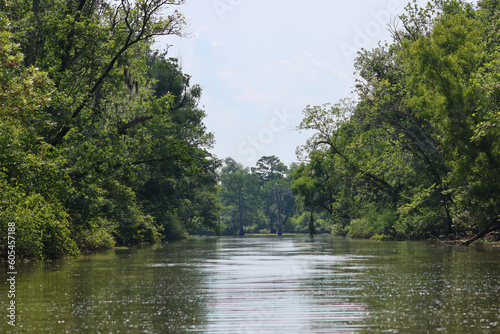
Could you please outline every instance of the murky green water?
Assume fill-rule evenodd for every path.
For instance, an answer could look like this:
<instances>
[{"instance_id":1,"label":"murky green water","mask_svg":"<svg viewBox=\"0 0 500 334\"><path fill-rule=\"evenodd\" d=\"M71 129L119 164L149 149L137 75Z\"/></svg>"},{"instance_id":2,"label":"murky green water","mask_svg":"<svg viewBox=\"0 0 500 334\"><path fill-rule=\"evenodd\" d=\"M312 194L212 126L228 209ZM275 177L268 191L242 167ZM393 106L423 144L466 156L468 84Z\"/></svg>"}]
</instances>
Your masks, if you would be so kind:
<instances>
[{"instance_id":1,"label":"murky green water","mask_svg":"<svg viewBox=\"0 0 500 334\"><path fill-rule=\"evenodd\" d=\"M205 238L130 250L118 250L87 256L82 259L48 262L18 266L17 285L16 331L7 326L7 277L2 273L2 288L0 332L25 333L345 333L500 333L500 250L452 247L412 242L392 242L382 243L321 237L310 240L305 236L291 237Z\"/></svg>"}]
</instances>

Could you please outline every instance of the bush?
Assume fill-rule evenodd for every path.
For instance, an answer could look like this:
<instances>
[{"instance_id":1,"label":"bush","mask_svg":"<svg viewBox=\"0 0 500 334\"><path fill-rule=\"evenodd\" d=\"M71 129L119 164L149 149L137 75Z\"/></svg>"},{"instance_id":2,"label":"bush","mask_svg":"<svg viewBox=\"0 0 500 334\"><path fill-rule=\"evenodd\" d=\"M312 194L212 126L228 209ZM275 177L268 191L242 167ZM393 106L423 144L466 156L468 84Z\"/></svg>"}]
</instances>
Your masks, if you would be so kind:
<instances>
[{"instance_id":1,"label":"bush","mask_svg":"<svg viewBox=\"0 0 500 334\"><path fill-rule=\"evenodd\" d=\"M70 236L70 232L68 226L67 216L61 204L55 203L50 203L44 200L42 196L38 194L26 196L15 188L9 188L5 183L1 186L2 191L0 195L0 224L2 231L7 231L10 224L14 223L15 227L16 255L22 258L33 258L37 259L52 258L56 258L68 255L77 255L79 251L74 240ZM3 234L0 239L1 251L3 254L7 249L7 236Z\"/></svg>"},{"instance_id":2,"label":"bush","mask_svg":"<svg viewBox=\"0 0 500 334\"><path fill-rule=\"evenodd\" d=\"M376 211L376 209L370 208L363 218L353 219L347 227L346 230L348 231L347 236L351 237L364 238L369 238L375 235L391 234L394 225L397 219L397 215L394 211L387 209L381 212Z\"/></svg>"},{"instance_id":3,"label":"bush","mask_svg":"<svg viewBox=\"0 0 500 334\"><path fill-rule=\"evenodd\" d=\"M296 217L292 217L287 224L286 229L296 233L308 233L309 229L310 214L308 211L304 211L300 216Z\"/></svg>"},{"instance_id":4,"label":"bush","mask_svg":"<svg viewBox=\"0 0 500 334\"><path fill-rule=\"evenodd\" d=\"M348 237L363 238L369 238L373 235L372 228L372 227L369 221L365 218L361 218L359 219L353 219L350 223L348 227L346 228L348 232L347 235Z\"/></svg>"},{"instance_id":5,"label":"bush","mask_svg":"<svg viewBox=\"0 0 500 334\"><path fill-rule=\"evenodd\" d=\"M341 223L334 223L331 228L331 234L334 236L345 236L346 234L346 230L342 225Z\"/></svg>"},{"instance_id":6,"label":"bush","mask_svg":"<svg viewBox=\"0 0 500 334\"><path fill-rule=\"evenodd\" d=\"M381 234L376 234L370 238L370 240L379 242L384 241L393 241L394 239L394 237L392 236Z\"/></svg>"},{"instance_id":7,"label":"bush","mask_svg":"<svg viewBox=\"0 0 500 334\"><path fill-rule=\"evenodd\" d=\"M84 231L82 235L78 239L78 244L81 251L89 252L91 251L111 249L115 246L115 240L112 234L112 223L102 218L97 218L89 221L90 229Z\"/></svg>"}]
</instances>

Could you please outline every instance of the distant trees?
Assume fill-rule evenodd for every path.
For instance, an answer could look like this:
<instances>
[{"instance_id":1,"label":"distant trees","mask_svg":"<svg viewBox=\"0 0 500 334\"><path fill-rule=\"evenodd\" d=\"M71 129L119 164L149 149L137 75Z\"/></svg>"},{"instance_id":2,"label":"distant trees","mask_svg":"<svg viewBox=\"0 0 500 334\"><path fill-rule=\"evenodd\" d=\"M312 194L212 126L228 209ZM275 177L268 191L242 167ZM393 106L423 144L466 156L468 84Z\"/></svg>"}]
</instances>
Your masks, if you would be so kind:
<instances>
[{"instance_id":1,"label":"distant trees","mask_svg":"<svg viewBox=\"0 0 500 334\"><path fill-rule=\"evenodd\" d=\"M244 235L246 227L258 222L261 205L260 200L260 195L259 180L257 175L250 173L249 169L239 164L231 158L224 159L224 165L221 171L221 184L220 197L223 204L223 215L225 230L226 233L231 233L237 231L239 235Z\"/></svg>"},{"instance_id":2,"label":"distant trees","mask_svg":"<svg viewBox=\"0 0 500 334\"><path fill-rule=\"evenodd\" d=\"M291 178L288 167L284 164L275 156L264 156L257 161L256 167L251 170L260 178L263 202L266 210L269 221L269 228L270 232L274 232L274 226L273 222L276 221L277 225L277 231L278 235L283 235L283 226L287 219L294 214L295 209L294 196L292 195L290 186Z\"/></svg>"},{"instance_id":3,"label":"distant trees","mask_svg":"<svg viewBox=\"0 0 500 334\"><path fill-rule=\"evenodd\" d=\"M272 233L283 234L286 221L295 214L295 200L290 188L291 176L288 172L290 170L275 156L264 156L257 162L257 166L250 169L237 163L231 158L227 158L221 171L220 197L223 208L222 221L225 228L225 233L234 233L237 227L239 235L244 235L247 231L254 232L266 231ZM274 223L276 223L276 231Z\"/></svg>"}]
</instances>

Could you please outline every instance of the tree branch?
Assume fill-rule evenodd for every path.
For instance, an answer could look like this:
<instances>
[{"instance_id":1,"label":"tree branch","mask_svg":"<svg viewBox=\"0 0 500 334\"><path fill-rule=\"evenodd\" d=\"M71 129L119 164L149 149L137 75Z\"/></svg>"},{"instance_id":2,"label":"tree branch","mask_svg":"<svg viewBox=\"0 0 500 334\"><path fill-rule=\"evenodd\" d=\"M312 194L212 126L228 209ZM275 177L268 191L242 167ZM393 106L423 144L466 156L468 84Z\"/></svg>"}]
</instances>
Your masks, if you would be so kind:
<instances>
[{"instance_id":1,"label":"tree branch","mask_svg":"<svg viewBox=\"0 0 500 334\"><path fill-rule=\"evenodd\" d=\"M331 143L323 140L324 141L319 141L315 144L326 144L332 149L333 153L338 155L344 160L351 166L355 168L355 170L374 183L381 188L383 188L393 195L397 197L399 193L397 189L388 183L384 180L369 172L363 170L350 161L348 157L343 154Z\"/></svg>"},{"instance_id":2,"label":"tree branch","mask_svg":"<svg viewBox=\"0 0 500 334\"><path fill-rule=\"evenodd\" d=\"M479 233L471 239L466 241L461 244L464 246L468 246L475 241L479 239L489 233L500 229L500 222L498 218L496 221L491 227L487 228Z\"/></svg>"},{"instance_id":3,"label":"tree branch","mask_svg":"<svg viewBox=\"0 0 500 334\"><path fill-rule=\"evenodd\" d=\"M137 118L133 120L118 128L118 132L121 136L122 135L126 134L126 130L137 125L153 118L155 116L151 115L147 115L149 116L145 116Z\"/></svg>"},{"instance_id":4,"label":"tree branch","mask_svg":"<svg viewBox=\"0 0 500 334\"><path fill-rule=\"evenodd\" d=\"M98 90L110 73L118 60L130 47L139 42L147 39L154 35L169 34L180 34L180 23L176 22L174 18L170 21L171 28L165 32L152 32L149 35L146 30L149 23L154 20L153 15L163 4L181 4L185 1L180 0L176 2L166 1L160 1L155 8L146 8L142 18L143 22L139 31L134 31L134 24L131 25L129 21L130 12L130 8L125 5L124 0L122 0L122 4L125 15L125 23L128 29L128 33L122 46L108 64L102 73L98 78L92 87L84 97L72 114L70 122L77 117L95 93ZM59 144L69 131L71 127L67 123L55 136L52 142L54 146Z\"/></svg>"}]
</instances>

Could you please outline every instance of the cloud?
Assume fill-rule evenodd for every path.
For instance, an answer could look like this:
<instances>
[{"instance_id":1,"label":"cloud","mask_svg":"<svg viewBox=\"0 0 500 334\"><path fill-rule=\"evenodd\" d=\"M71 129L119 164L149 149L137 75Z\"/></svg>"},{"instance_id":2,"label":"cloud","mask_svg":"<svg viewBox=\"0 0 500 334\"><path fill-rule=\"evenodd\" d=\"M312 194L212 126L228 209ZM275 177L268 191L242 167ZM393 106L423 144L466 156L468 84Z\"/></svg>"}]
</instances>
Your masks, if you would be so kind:
<instances>
[{"instance_id":1,"label":"cloud","mask_svg":"<svg viewBox=\"0 0 500 334\"><path fill-rule=\"evenodd\" d=\"M312 59L314 65L320 68L322 67L327 69L332 73L338 77L340 79L347 81L352 81L354 80L354 76L340 70L334 66L326 62L316 59Z\"/></svg>"},{"instance_id":2,"label":"cloud","mask_svg":"<svg viewBox=\"0 0 500 334\"><path fill-rule=\"evenodd\" d=\"M217 41L213 41L212 44L213 51L212 55L215 57L219 55L223 55L227 53L227 51L223 42L219 40L215 40Z\"/></svg>"},{"instance_id":3,"label":"cloud","mask_svg":"<svg viewBox=\"0 0 500 334\"><path fill-rule=\"evenodd\" d=\"M192 36L190 37L199 38L202 34L207 33L211 30L207 27L205 26L201 26L203 27L198 28L195 32L190 34Z\"/></svg>"},{"instance_id":4,"label":"cloud","mask_svg":"<svg viewBox=\"0 0 500 334\"><path fill-rule=\"evenodd\" d=\"M391 37L385 30L385 22L391 7L409 0L361 0L354 2L339 2L327 0L319 0L308 3L292 0L215 1L232 7L220 16L214 6L214 1L186 1L181 10L190 22L191 38L177 39L173 36L164 37L163 43L173 44L172 55L182 58L185 73L192 75L192 82L201 84L203 91L201 104L205 106L208 116L205 121L211 131L215 132L217 144L213 152L222 157L230 156L245 159L236 148L250 136L257 136L268 127L274 110L287 110L296 117L290 121L290 128L296 126L302 117L301 110L307 105L318 105L328 102L334 103L349 96L354 84L353 65L355 53L360 47L355 43L359 38L358 34L369 35L371 43ZM304 143L305 137L287 129L279 133L259 154L277 154L284 161L289 162L295 159L295 147ZM353 45L353 57L346 57L341 46L346 44Z\"/></svg>"},{"instance_id":5,"label":"cloud","mask_svg":"<svg viewBox=\"0 0 500 334\"><path fill-rule=\"evenodd\" d=\"M244 78L240 74L235 71L231 70L220 70L218 73L219 80L223 83L232 91L241 92L245 92L247 94L250 92L254 92L250 95L256 96L256 89L252 86L244 83Z\"/></svg>"},{"instance_id":6,"label":"cloud","mask_svg":"<svg viewBox=\"0 0 500 334\"><path fill-rule=\"evenodd\" d=\"M325 68L332 74L333 74L341 80L346 81L352 81L353 76L340 70L334 66L327 62L318 59L314 57L312 53L307 52L303 52L299 57L293 57L289 59L280 59L279 64L284 67L284 68L293 72L297 75L307 76L313 79L317 76L318 77L324 77L325 73L324 68Z\"/></svg>"},{"instance_id":7,"label":"cloud","mask_svg":"<svg viewBox=\"0 0 500 334\"><path fill-rule=\"evenodd\" d=\"M233 95L234 101L239 102L243 102L248 101L257 103L266 101L268 97L264 94L259 91L254 85L250 84L246 78L240 74L234 71L228 70L230 71L220 70L219 73L219 80L223 82L235 95Z\"/></svg>"},{"instance_id":8,"label":"cloud","mask_svg":"<svg viewBox=\"0 0 500 334\"><path fill-rule=\"evenodd\" d=\"M308 58L312 58L312 54L308 53L309 52L305 52L299 57L293 57L290 59L283 59L279 61L280 64L296 73L304 73L310 70L310 62L308 62Z\"/></svg>"}]
</instances>

